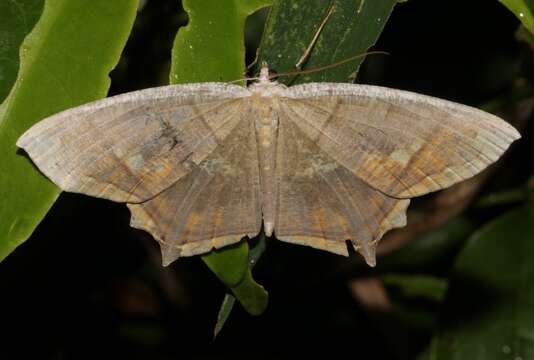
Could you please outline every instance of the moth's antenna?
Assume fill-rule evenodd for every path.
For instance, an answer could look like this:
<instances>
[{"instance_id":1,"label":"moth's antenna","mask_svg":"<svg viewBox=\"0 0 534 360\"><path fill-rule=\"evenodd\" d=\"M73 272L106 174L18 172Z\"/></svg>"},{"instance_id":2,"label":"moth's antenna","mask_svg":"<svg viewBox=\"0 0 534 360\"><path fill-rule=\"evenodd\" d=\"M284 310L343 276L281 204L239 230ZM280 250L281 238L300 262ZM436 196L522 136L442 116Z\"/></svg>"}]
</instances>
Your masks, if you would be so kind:
<instances>
[{"instance_id":1,"label":"moth's antenna","mask_svg":"<svg viewBox=\"0 0 534 360\"><path fill-rule=\"evenodd\" d=\"M292 83L295 79L297 75L317 72L338 66L368 55L383 54L388 54L387 52L381 51L373 51L361 54L324 66L303 70L301 69L308 59L323 29L332 15L335 13L335 1L332 1L326 14L314 35L310 43L300 58L295 65L295 69L287 72L274 74L268 78L271 79L281 76L294 76L288 83Z\"/></svg>"},{"instance_id":2,"label":"moth's antenna","mask_svg":"<svg viewBox=\"0 0 534 360\"><path fill-rule=\"evenodd\" d=\"M316 31L310 43L300 58L295 66L299 71L302 66L307 60L324 27L331 16L335 10L335 0L332 0L330 5L325 16ZM246 81L259 80L259 77L249 77L241 79L228 82L230 83L234 83L242 81ZM251 69L258 61L259 49L257 49L255 58L253 62L246 67L247 71ZM273 74L268 79L272 79L278 76L277 74Z\"/></svg>"},{"instance_id":3,"label":"moth's antenna","mask_svg":"<svg viewBox=\"0 0 534 360\"><path fill-rule=\"evenodd\" d=\"M294 70L281 73L274 74L268 77L271 79L282 76L287 76L305 74L317 72L336 67L338 66L369 55L378 55L380 54L385 55L389 55L389 53L384 51L371 51L365 53L356 55L334 63L333 64L302 70Z\"/></svg>"},{"instance_id":4,"label":"moth's antenna","mask_svg":"<svg viewBox=\"0 0 534 360\"><path fill-rule=\"evenodd\" d=\"M232 84L244 81L250 81L259 80L259 77L245 77L243 78L231 81L228 81L225 83Z\"/></svg>"},{"instance_id":5,"label":"moth's antenna","mask_svg":"<svg viewBox=\"0 0 534 360\"><path fill-rule=\"evenodd\" d=\"M317 72L336 67L360 58L365 57L369 55L389 55L389 53L385 51L372 51L356 55L334 63L327 65L308 69L302 70L298 69L280 73L275 73L268 76L269 80L284 76L293 76ZM254 81L260 79L259 75L255 77L246 77L238 79L231 81L226 82L230 84L237 83L244 81Z\"/></svg>"}]
</instances>

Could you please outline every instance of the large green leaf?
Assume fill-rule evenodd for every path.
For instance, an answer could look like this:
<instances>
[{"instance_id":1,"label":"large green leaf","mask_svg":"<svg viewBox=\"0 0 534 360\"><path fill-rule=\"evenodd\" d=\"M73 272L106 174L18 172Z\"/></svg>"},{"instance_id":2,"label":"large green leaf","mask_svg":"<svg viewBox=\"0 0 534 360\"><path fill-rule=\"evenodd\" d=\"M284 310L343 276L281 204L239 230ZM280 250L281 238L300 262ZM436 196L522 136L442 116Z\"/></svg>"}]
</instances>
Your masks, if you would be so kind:
<instances>
[{"instance_id":1,"label":"large green leaf","mask_svg":"<svg viewBox=\"0 0 534 360\"><path fill-rule=\"evenodd\" d=\"M35 169L30 161L18 151L15 142L24 131L41 119L62 110L100 98L106 95L110 82L108 74L116 65L132 26L137 7L137 0L47 0L41 18L21 46L20 68L16 82L4 104L0 118L0 203L0 259L4 258L15 248L27 239L55 201L60 190Z\"/></svg>"},{"instance_id":2,"label":"large green leaf","mask_svg":"<svg viewBox=\"0 0 534 360\"><path fill-rule=\"evenodd\" d=\"M390 15L397 0L353 0L321 1L298 0L284 1L278 0L275 4L267 22L266 29L261 45L259 60L268 62L270 68L280 72L293 69L304 52L308 47L316 32L329 10L332 3L335 7L333 13L326 23L304 67L309 68L332 64L366 52L375 43ZM327 81L346 82L354 78L364 57L360 57L351 62L326 70L310 74L299 76L292 84L316 81ZM287 83L290 78L283 78L279 81Z\"/></svg>"},{"instance_id":3,"label":"large green leaf","mask_svg":"<svg viewBox=\"0 0 534 360\"><path fill-rule=\"evenodd\" d=\"M20 0L16 1L0 1L0 103L4 100L16 79L17 74L19 67L19 49L22 42L25 37L31 30L37 21L42 11L44 0Z\"/></svg>"},{"instance_id":4,"label":"large green leaf","mask_svg":"<svg viewBox=\"0 0 534 360\"><path fill-rule=\"evenodd\" d=\"M460 254L454 267L449 289L442 312L439 319L438 332L434 338L428 351L423 355L421 359L474 360L534 359L534 262L532 257L534 253L534 200L530 203L506 214L488 224L472 236Z\"/></svg>"},{"instance_id":5,"label":"large green leaf","mask_svg":"<svg viewBox=\"0 0 534 360\"><path fill-rule=\"evenodd\" d=\"M244 36L245 22L248 15L261 8L270 5L271 0L200 0L183 0L183 6L189 16L189 24L179 31L174 42L170 78L170 83L183 83L213 81L226 81L239 79L245 76L245 57ZM236 245L215 251L201 257L222 282L228 286L246 310L252 314L259 314L265 309L267 302L267 294L263 287L253 280L249 267L248 244L244 241ZM233 301L228 297L224 303L232 307Z\"/></svg>"}]
</instances>

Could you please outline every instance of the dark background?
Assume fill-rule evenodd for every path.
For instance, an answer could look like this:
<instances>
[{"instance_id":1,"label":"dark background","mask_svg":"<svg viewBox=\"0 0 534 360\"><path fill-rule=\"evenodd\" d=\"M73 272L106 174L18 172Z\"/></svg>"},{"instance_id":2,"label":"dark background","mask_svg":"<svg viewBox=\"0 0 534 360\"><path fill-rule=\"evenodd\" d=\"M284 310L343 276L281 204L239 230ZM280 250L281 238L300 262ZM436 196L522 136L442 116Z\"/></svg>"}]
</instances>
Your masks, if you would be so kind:
<instances>
[{"instance_id":1,"label":"dark background","mask_svg":"<svg viewBox=\"0 0 534 360\"><path fill-rule=\"evenodd\" d=\"M354 357L382 359L412 359L429 341L432 332L427 328L414 326L395 316L376 316L361 309L348 287L351 279L380 272L380 258L376 270L359 267L353 271L341 271L349 259L299 246L272 241L255 270L255 278L270 292L270 305L261 317L250 317L238 305L218 339L213 341L212 331L225 288L198 258L183 258L166 268L161 267L158 245L147 233L129 228L129 213L124 205L64 192L31 238L0 264L0 328L0 359L22 359L37 356L42 359L128 358L132 359L205 358L282 358L322 351L347 352ZM519 22L498 1L478 0L411 0L397 6L375 48L388 51L390 56L369 58L358 77L360 82L406 89L478 106L508 93L517 80L532 73L523 59L530 51L513 37ZM166 83L173 40L176 30L188 20L173 0L148 1L140 14L120 64L112 74L112 94ZM496 174L488 188L499 188L523 183L534 168L528 152L528 138L511 154L508 167ZM456 254L450 252L437 265L424 270L433 274L446 274ZM250 54L254 54L261 32L247 35ZM256 16L248 28L260 29L263 16ZM422 302L419 306L434 311L434 305Z\"/></svg>"}]
</instances>

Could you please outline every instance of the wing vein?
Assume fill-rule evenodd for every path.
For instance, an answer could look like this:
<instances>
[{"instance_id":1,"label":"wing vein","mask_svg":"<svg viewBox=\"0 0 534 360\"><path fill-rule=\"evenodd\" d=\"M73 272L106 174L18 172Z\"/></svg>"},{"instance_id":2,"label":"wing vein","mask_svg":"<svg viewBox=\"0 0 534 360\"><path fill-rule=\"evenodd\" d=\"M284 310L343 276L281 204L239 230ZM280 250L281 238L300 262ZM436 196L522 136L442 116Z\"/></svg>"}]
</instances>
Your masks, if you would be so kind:
<instances>
[{"instance_id":1,"label":"wing vein","mask_svg":"<svg viewBox=\"0 0 534 360\"><path fill-rule=\"evenodd\" d=\"M198 141L194 148L198 148L201 145L215 133L231 121L228 119L231 118L236 114L229 114L221 123L218 127L216 127L213 131L208 133ZM100 153L98 157L92 161L96 163L101 160L105 156L109 155L109 153L113 154L113 149L111 147ZM69 171L65 175L66 180L70 179L74 171L78 168L79 164L77 162L76 166L73 165ZM73 161L78 161L82 153L81 153L75 157ZM128 141L123 138L115 147L123 142ZM93 144L90 148L95 146ZM118 161L121 162L123 161Z\"/></svg>"},{"instance_id":2,"label":"wing vein","mask_svg":"<svg viewBox=\"0 0 534 360\"><path fill-rule=\"evenodd\" d=\"M427 142L424 138L416 134L411 135L407 132L402 129L400 129L388 126L382 126L378 127L363 122L337 115L336 117L349 122L353 122L379 131L385 129L403 133L413 138L423 140L427 144L441 151L443 151L432 144ZM464 136L459 132L453 128L449 126L446 127L457 135L457 139L461 141L465 149L471 148L472 149L489 163L494 161L479 149L470 143L466 141ZM305 101L307 105L325 113L328 114L328 110L318 105L312 103L308 101ZM428 117L423 118L439 124L439 125L443 125L432 118ZM492 142L486 140L485 142L496 147L501 150L502 149ZM421 116L407 109L403 108L403 109L418 117L422 117ZM454 154L454 152L448 151L449 154ZM390 105L394 105L394 104L387 102Z\"/></svg>"},{"instance_id":3,"label":"wing vein","mask_svg":"<svg viewBox=\"0 0 534 360\"><path fill-rule=\"evenodd\" d=\"M404 189L409 189L410 187L396 174L386 167L383 167L384 170L394 178L403 186L406 188ZM315 125L308 121L302 116L296 112L291 109L291 107L290 107L285 106L290 110L299 118L306 122L313 128L318 131L318 129ZM340 147L342 147L343 146L336 141L336 140L324 133L325 138L326 137ZM350 171L353 172L343 164L340 165L342 165ZM355 176L357 176L356 173ZM314 139L309 139L312 140Z\"/></svg>"}]
</instances>

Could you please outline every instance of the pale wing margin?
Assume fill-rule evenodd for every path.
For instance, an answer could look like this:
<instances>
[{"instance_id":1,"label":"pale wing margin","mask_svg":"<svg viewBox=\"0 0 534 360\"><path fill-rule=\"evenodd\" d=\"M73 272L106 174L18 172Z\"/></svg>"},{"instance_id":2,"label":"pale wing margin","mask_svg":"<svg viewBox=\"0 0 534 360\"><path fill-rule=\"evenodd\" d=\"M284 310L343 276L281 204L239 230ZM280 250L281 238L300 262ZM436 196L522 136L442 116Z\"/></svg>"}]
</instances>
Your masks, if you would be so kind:
<instances>
[{"instance_id":1,"label":"pale wing margin","mask_svg":"<svg viewBox=\"0 0 534 360\"><path fill-rule=\"evenodd\" d=\"M388 195L400 198L408 198L421 195L444 188L471 177L498 159L514 140L519 139L520 135L515 128L496 116L474 108L449 101L405 91L375 86L332 83L313 83L290 87L281 95L280 103L289 118L297 124L305 134L317 143L319 147L360 178L375 188Z\"/></svg>"},{"instance_id":2,"label":"pale wing margin","mask_svg":"<svg viewBox=\"0 0 534 360\"><path fill-rule=\"evenodd\" d=\"M40 170L63 190L124 202L142 202L161 192L189 172L190 162L199 163L222 141L239 121L240 99L249 96L250 92L245 87L220 83L203 83L184 85L173 85L147 89L128 93L104 99L62 112L47 118L32 127L18 140L17 145L26 151Z\"/></svg>"}]
</instances>

